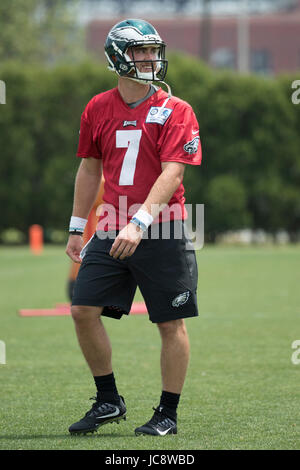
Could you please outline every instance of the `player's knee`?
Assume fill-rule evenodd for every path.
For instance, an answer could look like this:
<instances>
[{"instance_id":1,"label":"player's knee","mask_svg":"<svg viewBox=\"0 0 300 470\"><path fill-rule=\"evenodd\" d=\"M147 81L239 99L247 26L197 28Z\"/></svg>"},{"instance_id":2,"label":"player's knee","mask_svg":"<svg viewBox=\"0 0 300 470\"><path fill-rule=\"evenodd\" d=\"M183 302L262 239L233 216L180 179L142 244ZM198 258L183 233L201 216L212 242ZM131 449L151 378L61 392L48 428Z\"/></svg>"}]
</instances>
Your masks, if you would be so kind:
<instances>
[{"instance_id":1,"label":"player's knee","mask_svg":"<svg viewBox=\"0 0 300 470\"><path fill-rule=\"evenodd\" d=\"M184 319L176 319L178 320L173 320L171 321L158 323L158 327L160 332L162 336L170 336L180 334L186 334L186 329Z\"/></svg>"},{"instance_id":2,"label":"player's knee","mask_svg":"<svg viewBox=\"0 0 300 470\"><path fill-rule=\"evenodd\" d=\"M99 308L85 306L77 305L73 305L71 308L71 314L73 319L75 323L79 324L81 323L85 323L96 318L99 318L101 313L101 309Z\"/></svg>"},{"instance_id":3,"label":"player's knee","mask_svg":"<svg viewBox=\"0 0 300 470\"><path fill-rule=\"evenodd\" d=\"M71 314L73 319L77 324L77 322L81 322L84 316L84 314L82 306L72 306L71 309Z\"/></svg>"}]
</instances>

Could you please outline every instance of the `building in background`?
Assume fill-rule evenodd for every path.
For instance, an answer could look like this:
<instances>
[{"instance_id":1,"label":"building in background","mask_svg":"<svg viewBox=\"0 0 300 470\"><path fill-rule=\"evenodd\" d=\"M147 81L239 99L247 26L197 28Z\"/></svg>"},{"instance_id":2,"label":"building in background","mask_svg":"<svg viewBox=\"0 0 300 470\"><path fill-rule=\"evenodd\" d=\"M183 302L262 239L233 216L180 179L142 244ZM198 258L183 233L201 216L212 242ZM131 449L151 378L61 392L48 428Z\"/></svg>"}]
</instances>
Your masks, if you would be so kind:
<instances>
[{"instance_id":1,"label":"building in background","mask_svg":"<svg viewBox=\"0 0 300 470\"><path fill-rule=\"evenodd\" d=\"M85 6L81 11L81 20L86 24L87 32L87 48L98 55L100 60L104 59L103 46L107 33L112 25L125 17L142 17L153 23L157 27L168 46L168 50L180 51L201 58L214 67L219 68L228 68L270 76L286 72L294 72L300 69L300 0L231 0L201 0L194 2L183 0L162 0L158 2L146 2L142 1L128 2L123 0L107 2L94 0L81 1ZM241 6L246 6L247 10L243 10Z\"/></svg>"}]
</instances>

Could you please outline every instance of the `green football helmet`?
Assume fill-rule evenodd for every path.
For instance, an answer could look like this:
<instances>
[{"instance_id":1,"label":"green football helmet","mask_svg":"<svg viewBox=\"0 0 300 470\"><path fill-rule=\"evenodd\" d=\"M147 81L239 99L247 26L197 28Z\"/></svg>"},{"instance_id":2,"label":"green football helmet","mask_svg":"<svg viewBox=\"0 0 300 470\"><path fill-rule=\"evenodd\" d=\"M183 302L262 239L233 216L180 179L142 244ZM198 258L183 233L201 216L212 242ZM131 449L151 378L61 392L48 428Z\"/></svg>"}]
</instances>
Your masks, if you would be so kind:
<instances>
[{"instance_id":1,"label":"green football helmet","mask_svg":"<svg viewBox=\"0 0 300 470\"><path fill-rule=\"evenodd\" d=\"M143 20L137 19L127 19L113 26L108 35L105 44L105 54L109 63L108 68L122 77L126 77L141 83L151 83L154 81L163 81L166 75L168 62L165 58L165 44L154 27L149 23ZM134 55L134 47L144 47L151 46L157 48L156 60L135 60ZM143 73L138 70L137 64L142 62L151 64L152 71L144 72ZM132 48L132 59L128 54L129 48Z\"/></svg>"}]
</instances>

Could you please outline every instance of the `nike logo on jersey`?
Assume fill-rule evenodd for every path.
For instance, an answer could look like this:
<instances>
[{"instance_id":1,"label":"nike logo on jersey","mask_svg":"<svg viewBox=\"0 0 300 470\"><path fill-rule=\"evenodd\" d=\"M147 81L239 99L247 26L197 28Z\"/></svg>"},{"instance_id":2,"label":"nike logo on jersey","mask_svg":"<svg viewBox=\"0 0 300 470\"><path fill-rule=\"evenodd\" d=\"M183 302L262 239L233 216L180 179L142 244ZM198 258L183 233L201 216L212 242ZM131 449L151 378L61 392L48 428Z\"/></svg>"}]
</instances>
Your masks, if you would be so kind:
<instances>
[{"instance_id":1,"label":"nike logo on jersey","mask_svg":"<svg viewBox=\"0 0 300 470\"><path fill-rule=\"evenodd\" d=\"M123 127L131 126L135 126L135 127L137 126L137 122L136 120L134 121L129 121L125 120L124 122L123 120Z\"/></svg>"},{"instance_id":2,"label":"nike logo on jersey","mask_svg":"<svg viewBox=\"0 0 300 470\"><path fill-rule=\"evenodd\" d=\"M193 129L192 132L193 136L194 135L199 133L199 130L194 131Z\"/></svg>"}]
</instances>

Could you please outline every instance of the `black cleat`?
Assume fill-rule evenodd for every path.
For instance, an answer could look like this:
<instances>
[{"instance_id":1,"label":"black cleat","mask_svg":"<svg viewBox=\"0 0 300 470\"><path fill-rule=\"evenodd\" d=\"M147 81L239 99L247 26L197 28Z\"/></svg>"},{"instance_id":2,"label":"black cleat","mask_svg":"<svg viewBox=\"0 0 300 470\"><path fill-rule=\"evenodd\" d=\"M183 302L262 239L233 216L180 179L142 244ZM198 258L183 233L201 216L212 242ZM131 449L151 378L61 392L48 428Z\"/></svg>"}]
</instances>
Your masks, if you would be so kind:
<instances>
[{"instance_id":1,"label":"black cleat","mask_svg":"<svg viewBox=\"0 0 300 470\"><path fill-rule=\"evenodd\" d=\"M169 434L177 434L177 424L175 420L169 417L163 412L163 408L162 407L155 409L154 407L153 409L155 412L152 418L144 425L135 429L135 436L144 435L148 435L163 436Z\"/></svg>"},{"instance_id":2,"label":"black cleat","mask_svg":"<svg viewBox=\"0 0 300 470\"><path fill-rule=\"evenodd\" d=\"M69 432L74 435L75 434L85 434L89 432L93 432L97 431L98 427L107 423L118 422L123 419L126 420L126 409L125 405L124 398L120 396L120 404L118 405L105 402L101 401L97 401L97 398L91 398L96 400L92 407L85 415L81 420L73 424L69 428Z\"/></svg>"}]
</instances>

